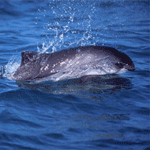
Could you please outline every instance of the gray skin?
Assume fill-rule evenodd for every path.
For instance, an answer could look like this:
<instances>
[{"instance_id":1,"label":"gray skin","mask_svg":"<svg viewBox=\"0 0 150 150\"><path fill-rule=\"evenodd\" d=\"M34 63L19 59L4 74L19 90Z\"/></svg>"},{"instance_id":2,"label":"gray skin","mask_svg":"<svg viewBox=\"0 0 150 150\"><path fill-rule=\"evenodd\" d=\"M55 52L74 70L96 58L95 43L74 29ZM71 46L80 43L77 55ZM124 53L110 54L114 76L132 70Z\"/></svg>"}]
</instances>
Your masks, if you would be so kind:
<instances>
[{"instance_id":1,"label":"gray skin","mask_svg":"<svg viewBox=\"0 0 150 150\"><path fill-rule=\"evenodd\" d=\"M15 72L13 75L13 79L17 81L32 81L47 78L50 80L54 80L56 81L64 79L76 78L88 75L94 75L115 74L122 73L128 71L133 71L135 68L133 61L125 54L115 49L110 47L92 46L85 46L83 47L78 47L53 53L39 53L35 52L27 51L21 53L22 57L21 65L20 66Z\"/></svg>"}]
</instances>

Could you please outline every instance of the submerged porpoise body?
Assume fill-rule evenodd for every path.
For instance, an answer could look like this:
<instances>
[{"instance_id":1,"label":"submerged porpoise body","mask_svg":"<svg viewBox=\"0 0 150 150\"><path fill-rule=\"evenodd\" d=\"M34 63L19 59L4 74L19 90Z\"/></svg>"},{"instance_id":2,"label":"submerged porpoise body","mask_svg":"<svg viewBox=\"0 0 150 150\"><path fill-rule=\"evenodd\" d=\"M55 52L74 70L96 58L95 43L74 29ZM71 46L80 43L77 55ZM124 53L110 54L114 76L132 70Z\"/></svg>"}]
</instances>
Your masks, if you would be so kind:
<instances>
[{"instance_id":1,"label":"submerged porpoise body","mask_svg":"<svg viewBox=\"0 0 150 150\"><path fill-rule=\"evenodd\" d=\"M95 75L114 74L123 73L128 71L132 71L135 69L133 61L125 54L121 52L120 52L114 48L109 47L93 46L81 46L83 47L78 47L60 51L59 52L51 53L40 53L28 51L25 51L21 53L22 58L21 63L21 64L15 72L12 78L17 81L19 80L22 81L31 81L48 78L50 80L59 81L57 80L76 78L89 75Z\"/></svg>"}]
</instances>

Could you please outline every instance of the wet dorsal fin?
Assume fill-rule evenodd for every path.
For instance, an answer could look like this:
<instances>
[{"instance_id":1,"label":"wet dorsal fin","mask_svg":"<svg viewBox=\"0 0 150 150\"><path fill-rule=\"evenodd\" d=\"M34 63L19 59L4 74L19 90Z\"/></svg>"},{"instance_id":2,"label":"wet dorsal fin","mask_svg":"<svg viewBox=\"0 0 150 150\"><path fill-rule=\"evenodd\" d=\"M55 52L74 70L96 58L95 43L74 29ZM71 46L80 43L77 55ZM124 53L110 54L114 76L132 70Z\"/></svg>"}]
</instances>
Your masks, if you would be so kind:
<instances>
[{"instance_id":1,"label":"wet dorsal fin","mask_svg":"<svg viewBox=\"0 0 150 150\"><path fill-rule=\"evenodd\" d=\"M29 62L30 61L32 61L34 56L38 53L36 52L29 51L25 51L21 53L22 58L21 62L21 66Z\"/></svg>"}]
</instances>

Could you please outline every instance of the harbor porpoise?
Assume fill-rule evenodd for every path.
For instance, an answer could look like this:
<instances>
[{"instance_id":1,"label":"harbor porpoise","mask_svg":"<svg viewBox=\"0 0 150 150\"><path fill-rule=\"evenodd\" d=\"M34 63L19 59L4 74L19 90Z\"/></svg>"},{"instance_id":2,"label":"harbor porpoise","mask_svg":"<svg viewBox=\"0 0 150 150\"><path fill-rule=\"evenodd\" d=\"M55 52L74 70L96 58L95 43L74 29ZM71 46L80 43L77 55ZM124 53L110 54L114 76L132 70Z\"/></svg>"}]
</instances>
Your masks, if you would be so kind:
<instances>
[{"instance_id":1,"label":"harbor porpoise","mask_svg":"<svg viewBox=\"0 0 150 150\"><path fill-rule=\"evenodd\" d=\"M116 74L123 73L129 71L133 71L135 68L133 61L125 54L121 52L120 52L114 48L109 47L93 46L82 46L74 48L73 48L53 53L40 53L29 51L25 51L21 53L22 58L21 63L21 64L15 72L12 78L17 81L32 81L44 79L46 78L47 79L55 81L66 79L78 78L83 76L92 75Z\"/></svg>"}]
</instances>

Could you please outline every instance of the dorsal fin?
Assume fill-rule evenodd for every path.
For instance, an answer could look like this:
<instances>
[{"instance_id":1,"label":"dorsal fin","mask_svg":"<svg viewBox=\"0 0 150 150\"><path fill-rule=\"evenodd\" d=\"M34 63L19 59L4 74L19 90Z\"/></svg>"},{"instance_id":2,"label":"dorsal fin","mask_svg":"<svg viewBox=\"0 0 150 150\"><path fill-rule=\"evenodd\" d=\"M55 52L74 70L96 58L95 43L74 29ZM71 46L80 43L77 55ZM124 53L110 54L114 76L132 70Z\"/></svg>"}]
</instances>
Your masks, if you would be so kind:
<instances>
[{"instance_id":1,"label":"dorsal fin","mask_svg":"<svg viewBox=\"0 0 150 150\"><path fill-rule=\"evenodd\" d=\"M33 56L34 56L38 53L36 52L29 51L25 51L21 53L22 60L21 61L21 66L27 63L28 63L28 62L33 60Z\"/></svg>"}]
</instances>

